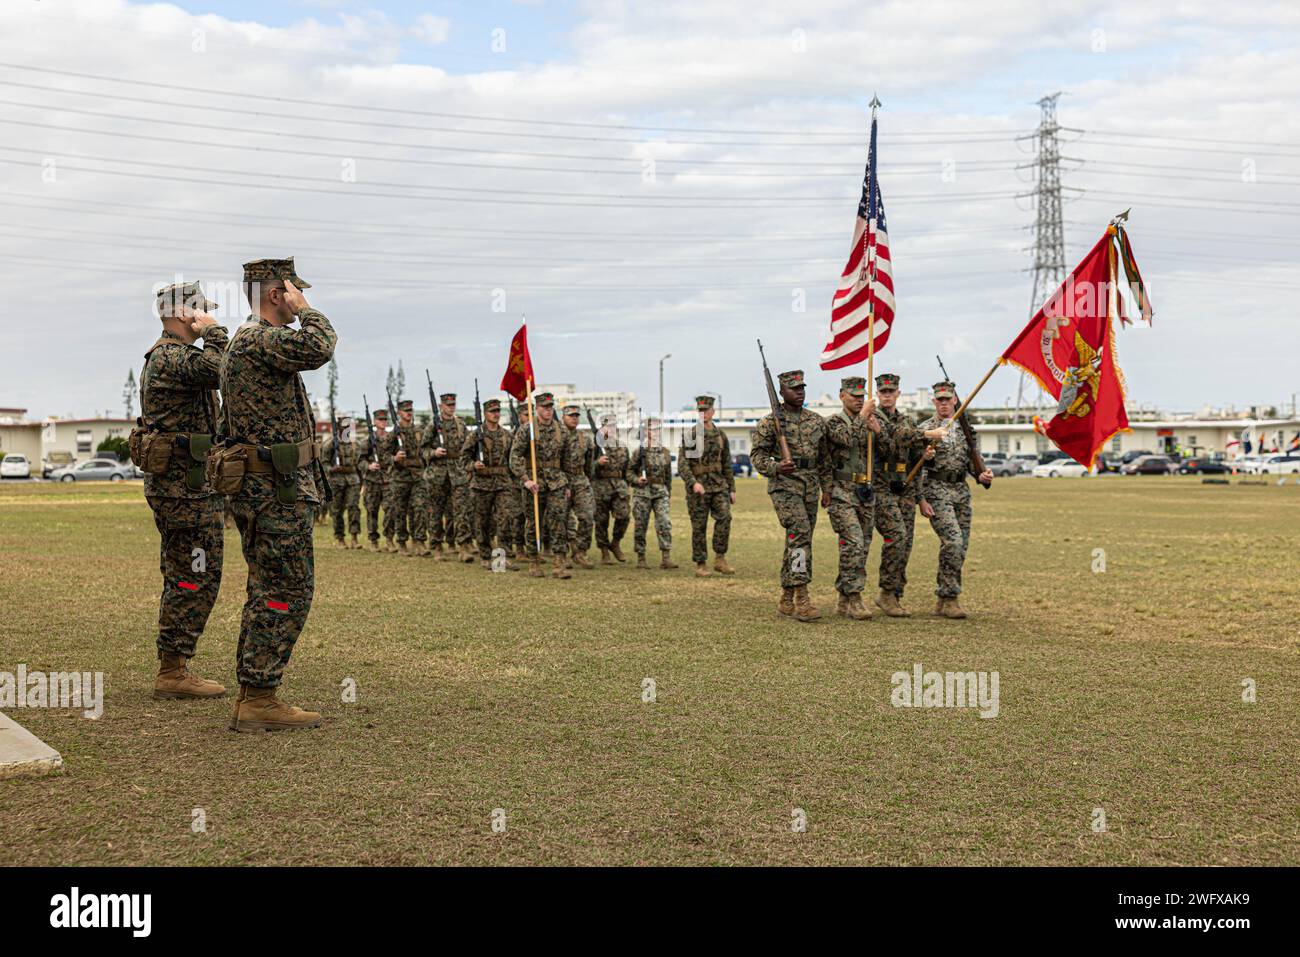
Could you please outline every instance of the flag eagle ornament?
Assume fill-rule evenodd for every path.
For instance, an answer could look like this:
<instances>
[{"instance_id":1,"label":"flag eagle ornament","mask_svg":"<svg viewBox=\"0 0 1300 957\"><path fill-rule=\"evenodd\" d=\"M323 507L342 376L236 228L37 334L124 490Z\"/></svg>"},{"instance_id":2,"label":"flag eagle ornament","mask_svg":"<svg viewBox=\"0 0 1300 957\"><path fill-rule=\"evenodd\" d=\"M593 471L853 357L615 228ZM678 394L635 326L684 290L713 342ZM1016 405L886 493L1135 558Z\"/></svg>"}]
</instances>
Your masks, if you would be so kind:
<instances>
[{"instance_id":1,"label":"flag eagle ornament","mask_svg":"<svg viewBox=\"0 0 1300 957\"><path fill-rule=\"evenodd\" d=\"M874 350L879 351L887 343L895 312L894 286L885 212L877 175L877 122L873 114L871 129L869 152L855 224L851 251L833 298L829 338L819 360L822 370L840 369L866 360L871 349L870 337L874 333Z\"/></svg>"},{"instance_id":2,"label":"flag eagle ornament","mask_svg":"<svg viewBox=\"0 0 1300 957\"><path fill-rule=\"evenodd\" d=\"M1126 324L1136 317L1151 322L1152 311L1120 216L1111 225L998 360L1015 366L1032 375L1059 404L1042 431L1059 449L1090 469L1103 443L1120 431L1129 431L1125 405L1125 385L1116 355L1114 319Z\"/></svg>"}]
</instances>

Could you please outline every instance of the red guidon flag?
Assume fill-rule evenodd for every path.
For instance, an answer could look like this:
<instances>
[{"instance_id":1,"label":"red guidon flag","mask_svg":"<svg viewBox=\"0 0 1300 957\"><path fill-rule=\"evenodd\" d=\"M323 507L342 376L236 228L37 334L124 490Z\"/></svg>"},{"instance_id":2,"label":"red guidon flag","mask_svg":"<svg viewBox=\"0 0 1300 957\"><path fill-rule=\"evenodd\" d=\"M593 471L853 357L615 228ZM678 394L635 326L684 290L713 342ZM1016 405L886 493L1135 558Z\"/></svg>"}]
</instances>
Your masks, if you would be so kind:
<instances>
[{"instance_id":1,"label":"red guidon flag","mask_svg":"<svg viewBox=\"0 0 1300 957\"><path fill-rule=\"evenodd\" d=\"M525 400L532 383L535 379L528 347L525 321L512 339L505 373L501 382L501 389L521 402Z\"/></svg>"},{"instance_id":2,"label":"red guidon flag","mask_svg":"<svg viewBox=\"0 0 1300 957\"><path fill-rule=\"evenodd\" d=\"M1118 431L1129 431L1125 405L1124 380L1116 358L1114 318L1128 323L1135 315L1150 322L1152 312L1122 225L1112 225L1001 356L1000 362L1017 366L1035 378L1058 402L1057 409L1041 430L1059 449L1090 469L1101 446ZM1116 279L1121 267L1125 280Z\"/></svg>"}]
</instances>

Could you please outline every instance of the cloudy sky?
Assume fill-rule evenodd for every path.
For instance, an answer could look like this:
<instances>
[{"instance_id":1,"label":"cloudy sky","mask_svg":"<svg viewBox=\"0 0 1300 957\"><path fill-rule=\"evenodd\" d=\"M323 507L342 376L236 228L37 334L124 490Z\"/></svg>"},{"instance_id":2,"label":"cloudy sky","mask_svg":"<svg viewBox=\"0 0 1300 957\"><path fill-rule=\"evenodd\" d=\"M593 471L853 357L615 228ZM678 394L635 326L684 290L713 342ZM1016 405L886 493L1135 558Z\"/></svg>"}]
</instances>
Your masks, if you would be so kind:
<instances>
[{"instance_id":1,"label":"cloudy sky","mask_svg":"<svg viewBox=\"0 0 1300 957\"><path fill-rule=\"evenodd\" d=\"M312 302L336 323L343 404L381 396L387 368L402 360L413 388L429 368L439 388L494 390L521 313L526 311L539 378L589 389L628 389L657 405L657 360L665 353L668 408L709 389L731 406L763 401L754 337L762 336L775 369L806 368L815 392L833 391L839 375L817 370L833 289L852 233L873 92L880 96L880 173L893 243L899 315L877 367L901 372L905 387L933 383L937 351L960 382L975 382L1029 318L1034 142L1040 96L1060 91L1067 261L1081 257L1114 214L1131 206L1130 234L1156 307L1155 327L1125 330L1118 345L1132 403L1188 411L1207 405L1289 404L1300 383L1300 336L1286 290L1294 283L1300 242L1300 7L1293 3L961 2L754 2L419 3L394 0L139 3L126 0L10 0L0 5L0 406L27 406L32 416L120 412L122 384L156 334L150 290L177 275L214 284L232 328L243 316L229 295L244 260L295 254ZM991 405L1015 398L1019 374L999 370L983 395Z\"/></svg>"}]
</instances>

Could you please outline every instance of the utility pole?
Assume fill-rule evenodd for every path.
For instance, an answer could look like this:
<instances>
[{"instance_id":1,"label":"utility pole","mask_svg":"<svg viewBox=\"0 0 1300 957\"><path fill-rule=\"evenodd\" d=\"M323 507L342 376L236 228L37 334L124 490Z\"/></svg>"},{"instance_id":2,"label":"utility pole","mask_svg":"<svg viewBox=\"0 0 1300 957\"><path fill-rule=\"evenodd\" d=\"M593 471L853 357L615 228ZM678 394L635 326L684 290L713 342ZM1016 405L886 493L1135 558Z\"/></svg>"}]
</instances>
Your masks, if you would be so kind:
<instances>
[{"instance_id":1,"label":"utility pole","mask_svg":"<svg viewBox=\"0 0 1300 957\"><path fill-rule=\"evenodd\" d=\"M667 359L671 358L671 354L667 354L659 360L659 411L661 424L664 416L664 363Z\"/></svg>"},{"instance_id":2,"label":"utility pole","mask_svg":"<svg viewBox=\"0 0 1300 957\"><path fill-rule=\"evenodd\" d=\"M1035 140L1036 154L1035 161L1022 167L1034 169L1036 186L1033 192L1025 195L1032 196L1036 209L1034 243L1032 248L1033 280L1029 314L1030 318L1041 307L1048 296L1056 291L1064 280L1066 272L1060 170L1059 126L1057 122L1057 101L1061 94L1057 92L1039 99L1040 123L1036 131L1021 138ZM1018 388L1014 421L1019 422L1026 376L1022 371ZM1042 392L1040 387L1037 405L1041 406Z\"/></svg>"}]
</instances>

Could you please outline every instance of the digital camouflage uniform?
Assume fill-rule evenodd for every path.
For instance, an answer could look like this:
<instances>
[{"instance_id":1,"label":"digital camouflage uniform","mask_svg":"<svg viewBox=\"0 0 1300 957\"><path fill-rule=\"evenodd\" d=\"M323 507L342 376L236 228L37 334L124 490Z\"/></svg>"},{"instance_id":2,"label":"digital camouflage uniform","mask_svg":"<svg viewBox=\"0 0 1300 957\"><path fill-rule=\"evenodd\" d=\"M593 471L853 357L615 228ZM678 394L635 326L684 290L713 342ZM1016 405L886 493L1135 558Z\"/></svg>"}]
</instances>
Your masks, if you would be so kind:
<instances>
[{"instance_id":1,"label":"digital camouflage uniform","mask_svg":"<svg viewBox=\"0 0 1300 957\"><path fill-rule=\"evenodd\" d=\"M566 532L570 547L569 554L583 556L592 546L595 517L595 498L593 484L590 473L593 468L596 453L593 435L575 428L570 430L566 424L570 437L576 448L576 465L569 473L569 487L570 497L566 522ZM562 411L576 415L579 410L577 406L569 406Z\"/></svg>"},{"instance_id":2,"label":"digital camouflage uniform","mask_svg":"<svg viewBox=\"0 0 1300 957\"><path fill-rule=\"evenodd\" d=\"M725 556L728 550L731 521L731 495L736 489L729 444L725 434L716 426L704 427L697 425L684 431L678 457L678 471L685 484L687 508L692 530L692 560L698 565L708 561L707 523L711 515L714 522L712 545L716 555ZM692 489L698 482L703 488L703 495L697 494ZM699 397L696 408L706 398L712 403L712 397Z\"/></svg>"},{"instance_id":3,"label":"digital camouflage uniform","mask_svg":"<svg viewBox=\"0 0 1300 957\"><path fill-rule=\"evenodd\" d=\"M231 502L249 572L237 651L237 670L240 683L257 688L277 688L309 613L314 593L313 519L321 501L323 474L318 460L297 468L293 483L297 500L287 505L277 500L275 472L249 472ZM226 434L261 448L280 443L314 442L314 420L300 372L324 367L333 354L338 337L326 316L309 306L298 316L300 328L273 325L262 318L251 318L233 334L220 374ZM245 266L245 281L263 277L253 276ZM294 276L296 286L307 287Z\"/></svg>"},{"instance_id":4,"label":"digital camouflage uniform","mask_svg":"<svg viewBox=\"0 0 1300 957\"><path fill-rule=\"evenodd\" d=\"M469 430L466 424L454 415L449 419L438 414L438 436L447 454L441 457L434 456L434 430L428 425L423 431L422 450L426 464L424 474L428 504L427 524L429 544L436 547L446 542L449 546L470 548L473 537L472 502L469 476L465 469L464 456Z\"/></svg>"},{"instance_id":5,"label":"digital camouflage uniform","mask_svg":"<svg viewBox=\"0 0 1300 957\"><path fill-rule=\"evenodd\" d=\"M382 442L376 428L375 441L375 458L379 468L371 468L371 461L363 454L360 466L363 486L363 504L366 515L367 537L372 543L378 543L381 534L380 511L387 493L388 480L387 473L392 462L385 461ZM385 538L393 538L394 531L391 513L385 510L382 527L382 533ZM368 438L363 449L364 454L369 445Z\"/></svg>"},{"instance_id":6,"label":"digital camouflage uniform","mask_svg":"<svg viewBox=\"0 0 1300 957\"><path fill-rule=\"evenodd\" d=\"M873 478L875 490L875 526L882 540L878 584L880 589L899 598L903 596L906 583L906 570L912 548L919 487L922 481L920 473L910 483L906 482L907 473L919 457L924 447L924 437L908 416L897 409L889 410L878 408L875 416L883 428L877 439L877 463ZM878 385L884 377L877 377Z\"/></svg>"},{"instance_id":7,"label":"digital camouflage uniform","mask_svg":"<svg viewBox=\"0 0 1300 957\"><path fill-rule=\"evenodd\" d=\"M619 547L629 525L631 516L628 467L630 459L629 450L614 438L608 438L605 452L606 464L601 465L597 462L592 487L594 499L594 521L596 546L601 549L610 549Z\"/></svg>"},{"instance_id":8,"label":"digital camouflage uniform","mask_svg":"<svg viewBox=\"0 0 1300 957\"><path fill-rule=\"evenodd\" d=\"M784 434L797 470L787 475L778 472L777 467L782 457L777 431L770 413L761 420L752 434L751 460L755 469L768 478L768 491L778 518L786 533L781 570L782 589L803 587L812 580L812 539L817 519L821 490L831 488L832 478L826 439L826 419L805 407L794 414L782 406L781 412Z\"/></svg>"},{"instance_id":9,"label":"digital camouflage uniform","mask_svg":"<svg viewBox=\"0 0 1300 957\"><path fill-rule=\"evenodd\" d=\"M574 434L555 418L549 424L537 423L535 439L539 505L545 533L544 537L555 555L564 556L567 545L567 513L569 505L569 477L582 467L578 443ZM526 428L513 437L510 458L512 472L521 477L520 484L531 477L529 438ZM526 525L525 546L530 560L538 557L536 528L531 500L525 514Z\"/></svg>"},{"instance_id":10,"label":"digital camouflage uniform","mask_svg":"<svg viewBox=\"0 0 1300 957\"><path fill-rule=\"evenodd\" d=\"M421 434L413 420L410 425L399 425L389 430L382 443L385 459L389 466L387 478L388 486L384 504L385 512L391 517L394 534L400 547L410 539L417 548L426 540L427 504L427 488L423 478L424 463L420 448ZM401 462L396 459L400 441L400 451L405 451L405 457ZM408 399L399 404L399 420L402 406L411 407Z\"/></svg>"},{"instance_id":11,"label":"digital camouflage uniform","mask_svg":"<svg viewBox=\"0 0 1300 957\"><path fill-rule=\"evenodd\" d=\"M672 527L670 511L672 473L670 452L662 446L640 447L633 455L629 467L629 472L632 482L632 507L634 519L634 545L637 556L644 559L647 549L647 530L652 511L659 550L666 553L672 548ZM644 471L647 482L643 487L635 483Z\"/></svg>"},{"instance_id":12,"label":"digital camouflage uniform","mask_svg":"<svg viewBox=\"0 0 1300 957\"><path fill-rule=\"evenodd\" d=\"M483 468L474 468L474 442L466 443L466 463L470 470L470 488L472 493L479 560L491 561L494 534L500 547L509 548L513 541L513 523L518 501L516 487L507 466L513 439L511 432L502 426L494 430L484 427L481 443Z\"/></svg>"},{"instance_id":13,"label":"digital camouflage uniform","mask_svg":"<svg viewBox=\"0 0 1300 957\"><path fill-rule=\"evenodd\" d=\"M827 510L832 526L838 538L839 564L835 587L841 596L861 595L866 583L866 565L874 522L874 511L865 474L869 430L863 419L841 410L826 419L826 440L832 473L831 500ZM855 376L844 379L843 389L852 389L861 396L863 379Z\"/></svg>"},{"instance_id":14,"label":"digital camouflage uniform","mask_svg":"<svg viewBox=\"0 0 1300 957\"><path fill-rule=\"evenodd\" d=\"M954 426L936 446L935 456L921 470L924 475L921 494L934 510L934 516L929 521L940 541L936 594L940 598L954 598L961 593L962 569L969 544L972 517L970 488L965 477L971 473L969 447L961 428ZM944 427L945 421L934 415L919 426L922 430Z\"/></svg>"},{"instance_id":15,"label":"digital camouflage uniform","mask_svg":"<svg viewBox=\"0 0 1300 957\"><path fill-rule=\"evenodd\" d=\"M342 434L338 443L339 465L332 465L332 461L335 438L332 434L324 440L322 451L322 461L325 466L331 491L330 509L332 516L334 538L341 542L344 538L345 512L347 521L347 533L356 539L360 532L361 460L361 449L355 437L348 439L350 427L341 430Z\"/></svg>"},{"instance_id":16,"label":"digital camouflage uniform","mask_svg":"<svg viewBox=\"0 0 1300 957\"><path fill-rule=\"evenodd\" d=\"M219 592L222 577L225 498L212 492L205 480L197 490L187 484L186 471L196 466L187 448L174 446L167 473L144 475L144 492L160 536L160 569L164 582L159 608L158 653L192 657ZM142 425L166 433L213 435L219 431L216 397L223 351L227 348L227 331L221 326L205 327L202 350L167 332L148 354L140 376Z\"/></svg>"}]
</instances>

